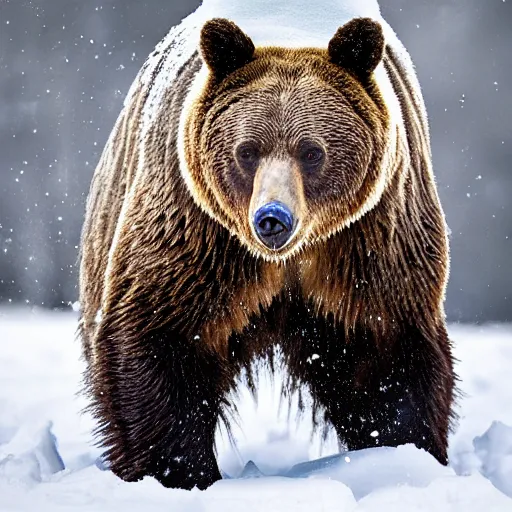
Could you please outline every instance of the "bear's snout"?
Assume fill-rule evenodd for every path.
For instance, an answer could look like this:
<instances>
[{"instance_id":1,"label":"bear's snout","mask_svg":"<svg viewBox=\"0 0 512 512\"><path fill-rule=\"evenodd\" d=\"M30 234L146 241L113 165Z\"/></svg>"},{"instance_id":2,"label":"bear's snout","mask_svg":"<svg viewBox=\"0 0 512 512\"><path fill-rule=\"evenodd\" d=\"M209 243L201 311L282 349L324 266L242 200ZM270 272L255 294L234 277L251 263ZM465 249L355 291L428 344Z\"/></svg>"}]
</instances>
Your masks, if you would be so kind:
<instances>
[{"instance_id":1,"label":"bear's snout","mask_svg":"<svg viewBox=\"0 0 512 512\"><path fill-rule=\"evenodd\" d=\"M255 231L262 243L269 248L274 250L279 249L285 245L292 235L294 224L295 224L293 214L287 206L279 202L270 202L258 209L253 220Z\"/></svg>"},{"instance_id":2,"label":"bear's snout","mask_svg":"<svg viewBox=\"0 0 512 512\"><path fill-rule=\"evenodd\" d=\"M296 237L302 225L306 210L303 189L302 178L299 167L290 159L280 159L270 157L262 161L257 170L254 180L248 220L254 237L267 249L274 251L280 251L279 258L286 252L280 250L292 245L292 239Z\"/></svg>"}]
</instances>

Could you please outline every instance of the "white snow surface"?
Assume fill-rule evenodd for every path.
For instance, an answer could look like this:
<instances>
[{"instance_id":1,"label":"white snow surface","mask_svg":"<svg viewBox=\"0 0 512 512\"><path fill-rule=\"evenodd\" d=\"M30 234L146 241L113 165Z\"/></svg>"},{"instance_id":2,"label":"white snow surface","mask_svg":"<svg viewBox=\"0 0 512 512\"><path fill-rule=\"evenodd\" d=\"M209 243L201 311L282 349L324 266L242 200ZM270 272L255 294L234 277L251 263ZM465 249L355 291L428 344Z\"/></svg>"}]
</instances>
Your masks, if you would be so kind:
<instances>
[{"instance_id":1,"label":"white snow surface","mask_svg":"<svg viewBox=\"0 0 512 512\"><path fill-rule=\"evenodd\" d=\"M128 484L117 479L111 472L102 470L91 432L94 424L90 416L80 413L87 401L79 393L83 368L79 343L75 338L77 313L46 313L38 311L0 310L0 512L92 511L148 512L165 510L194 512L265 511L422 511L451 512L512 511L512 326L450 326L450 333L455 345L460 386L464 394L459 403L460 424L450 441L450 467L443 467L428 454L410 445L394 448L383 447L335 455L336 445L332 438L328 441L321 458L319 439L310 439L310 420L306 414L296 427L294 408L279 407L279 376L272 382L264 372L261 376L258 406L244 386L240 384L240 425L234 429L237 450L218 432L219 466L231 477L217 483L206 491L167 490L151 478Z\"/></svg>"}]
</instances>

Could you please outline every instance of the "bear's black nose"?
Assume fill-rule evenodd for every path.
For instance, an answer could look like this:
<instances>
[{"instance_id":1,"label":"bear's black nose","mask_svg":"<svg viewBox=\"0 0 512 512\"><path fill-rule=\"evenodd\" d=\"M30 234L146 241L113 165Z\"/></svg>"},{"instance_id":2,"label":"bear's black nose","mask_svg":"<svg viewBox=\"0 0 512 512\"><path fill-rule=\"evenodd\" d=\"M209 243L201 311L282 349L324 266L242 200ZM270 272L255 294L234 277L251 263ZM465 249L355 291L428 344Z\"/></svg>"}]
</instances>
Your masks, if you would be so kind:
<instances>
[{"instance_id":1,"label":"bear's black nose","mask_svg":"<svg viewBox=\"0 0 512 512\"><path fill-rule=\"evenodd\" d=\"M281 249L291 237L294 224L294 219L290 210L283 204L279 202L271 202L258 209L254 216L254 227L258 236L265 246L272 249Z\"/></svg>"}]
</instances>

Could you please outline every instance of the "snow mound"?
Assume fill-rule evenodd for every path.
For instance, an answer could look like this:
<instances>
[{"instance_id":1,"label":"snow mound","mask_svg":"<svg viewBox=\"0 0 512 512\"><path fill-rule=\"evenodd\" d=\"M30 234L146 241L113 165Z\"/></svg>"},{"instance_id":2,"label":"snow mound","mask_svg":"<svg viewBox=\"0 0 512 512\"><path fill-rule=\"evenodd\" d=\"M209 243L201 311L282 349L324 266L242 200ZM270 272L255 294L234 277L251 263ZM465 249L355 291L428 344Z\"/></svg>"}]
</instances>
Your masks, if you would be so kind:
<instances>
[{"instance_id":1,"label":"snow mound","mask_svg":"<svg viewBox=\"0 0 512 512\"><path fill-rule=\"evenodd\" d=\"M347 485L352 491L356 499L358 500L379 489L390 487L394 488L407 485L415 487L426 487L436 479L455 476L454 470L441 465L429 454L410 444L396 448L382 447L350 452L296 465L286 475L290 477L328 478L339 481Z\"/></svg>"},{"instance_id":2,"label":"snow mound","mask_svg":"<svg viewBox=\"0 0 512 512\"><path fill-rule=\"evenodd\" d=\"M51 432L52 423L47 423L41 426L22 425L10 442L0 447L0 478L23 485L30 485L47 480L52 475L64 470L64 464L57 448L55 436Z\"/></svg>"},{"instance_id":3,"label":"snow mound","mask_svg":"<svg viewBox=\"0 0 512 512\"><path fill-rule=\"evenodd\" d=\"M481 462L480 468L481 473L493 483L496 487L512 498L512 427L506 425L495 420L487 431L481 436L475 438L473 442L476 456Z\"/></svg>"}]
</instances>

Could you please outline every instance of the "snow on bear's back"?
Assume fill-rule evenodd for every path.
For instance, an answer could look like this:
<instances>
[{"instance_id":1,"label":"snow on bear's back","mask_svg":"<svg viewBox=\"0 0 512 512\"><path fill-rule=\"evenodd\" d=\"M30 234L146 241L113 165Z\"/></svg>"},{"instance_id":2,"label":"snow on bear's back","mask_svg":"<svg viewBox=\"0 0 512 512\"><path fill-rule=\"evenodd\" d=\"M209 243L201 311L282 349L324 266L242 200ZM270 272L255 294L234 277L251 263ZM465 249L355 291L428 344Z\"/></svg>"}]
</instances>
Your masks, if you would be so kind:
<instances>
[{"instance_id":1,"label":"snow on bear's back","mask_svg":"<svg viewBox=\"0 0 512 512\"><path fill-rule=\"evenodd\" d=\"M231 0L205 0L197 11L206 18L217 17L224 17L232 20L244 31L249 34L256 46L308 47L313 46L326 48L329 41L340 26L356 17L368 17L378 20L382 20L377 0L253 0L249 1Z\"/></svg>"}]
</instances>

